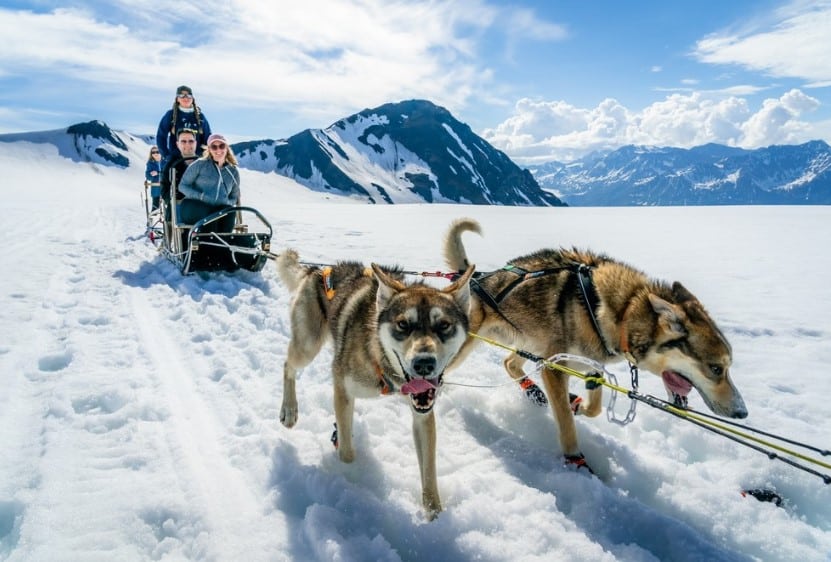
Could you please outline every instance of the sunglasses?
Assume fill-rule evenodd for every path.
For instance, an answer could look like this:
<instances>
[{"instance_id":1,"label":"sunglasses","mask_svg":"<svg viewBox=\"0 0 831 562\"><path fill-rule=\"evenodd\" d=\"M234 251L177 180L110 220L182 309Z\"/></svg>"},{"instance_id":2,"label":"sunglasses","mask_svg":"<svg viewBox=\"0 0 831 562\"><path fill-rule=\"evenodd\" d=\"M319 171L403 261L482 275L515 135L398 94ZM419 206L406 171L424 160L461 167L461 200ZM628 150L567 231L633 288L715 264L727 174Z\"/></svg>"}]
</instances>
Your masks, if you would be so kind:
<instances>
[{"instance_id":1,"label":"sunglasses","mask_svg":"<svg viewBox=\"0 0 831 562\"><path fill-rule=\"evenodd\" d=\"M226 148L226 144L218 143L214 144L212 144L208 147L212 150L222 150Z\"/></svg>"},{"instance_id":2,"label":"sunglasses","mask_svg":"<svg viewBox=\"0 0 831 562\"><path fill-rule=\"evenodd\" d=\"M190 94L179 94L178 93L177 98L191 99L194 97Z\"/></svg>"},{"instance_id":3,"label":"sunglasses","mask_svg":"<svg viewBox=\"0 0 831 562\"><path fill-rule=\"evenodd\" d=\"M159 154L159 151L155 150L154 150L149 153L153 154Z\"/></svg>"}]
</instances>

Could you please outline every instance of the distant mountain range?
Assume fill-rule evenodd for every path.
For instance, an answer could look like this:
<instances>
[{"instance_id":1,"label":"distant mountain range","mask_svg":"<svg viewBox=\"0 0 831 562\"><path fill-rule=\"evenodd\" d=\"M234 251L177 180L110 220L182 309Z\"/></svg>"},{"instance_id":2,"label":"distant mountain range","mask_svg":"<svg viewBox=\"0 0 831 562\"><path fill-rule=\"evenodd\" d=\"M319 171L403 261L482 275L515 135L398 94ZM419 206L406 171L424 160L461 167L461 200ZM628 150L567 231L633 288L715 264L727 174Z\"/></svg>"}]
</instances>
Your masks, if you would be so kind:
<instances>
[{"instance_id":1,"label":"distant mountain range","mask_svg":"<svg viewBox=\"0 0 831 562\"><path fill-rule=\"evenodd\" d=\"M530 169L542 187L551 190L570 205L580 206L715 205L742 205L831 204L831 147L823 141L813 141L800 145L786 145L747 150L714 144L687 149L663 147L626 146L606 154L593 154L571 163L552 162Z\"/></svg>"},{"instance_id":2,"label":"distant mountain range","mask_svg":"<svg viewBox=\"0 0 831 562\"><path fill-rule=\"evenodd\" d=\"M831 146L821 141L748 150L713 144L687 149L660 147L628 146L606 153L595 153L570 163L552 162L523 170L444 109L425 100L411 100L363 110L324 129L307 129L287 139L249 141L232 144L242 168L286 176L311 189L374 203L459 203L534 206L734 205L831 204ZM76 124L61 130L0 135L0 142L50 143L56 146L59 155L76 161L117 167L144 166L153 135L135 135L114 130L101 121Z\"/></svg>"}]
</instances>

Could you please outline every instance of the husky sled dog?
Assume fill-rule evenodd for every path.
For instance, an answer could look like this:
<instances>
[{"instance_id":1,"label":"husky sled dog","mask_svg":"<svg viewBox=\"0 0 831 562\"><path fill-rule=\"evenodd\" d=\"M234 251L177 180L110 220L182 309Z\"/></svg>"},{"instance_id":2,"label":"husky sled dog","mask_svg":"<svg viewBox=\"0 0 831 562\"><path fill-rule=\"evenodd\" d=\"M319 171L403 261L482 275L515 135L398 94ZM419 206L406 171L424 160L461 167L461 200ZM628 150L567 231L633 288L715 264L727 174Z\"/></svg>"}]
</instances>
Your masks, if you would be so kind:
<instances>
[{"instance_id":1,"label":"husky sled dog","mask_svg":"<svg viewBox=\"0 0 831 562\"><path fill-rule=\"evenodd\" d=\"M604 364L627 359L633 365L662 377L670 397L676 404L685 405L687 395L694 386L712 412L725 416L742 419L747 416L746 405L728 376L732 358L730 345L697 298L677 281L671 285L648 278L645 274L604 255L573 249L544 249L513 260L501 270L478 275L472 280L471 331L518 347L539 356L548 357L561 353L579 355ZM542 378L549 402L559 427L559 440L567 462L581 467L586 464L578 447L573 413L596 417L601 411L602 385L589 391L586 403L568 396L568 375L543 368ZM466 231L481 233L480 225L472 219L457 219L445 236L444 256L449 268L460 271L467 267L468 259L460 236ZM511 353L504 361L504 367L513 379L521 382L530 398L535 392L542 404L545 400L536 385L524 377L522 357ZM470 338L454 361L453 368L462 362L476 341Z\"/></svg>"},{"instance_id":2,"label":"husky sled dog","mask_svg":"<svg viewBox=\"0 0 831 562\"><path fill-rule=\"evenodd\" d=\"M420 283L404 284L402 274L396 269L382 268L373 263L370 270L355 262L341 262L332 267L320 268L301 265L296 251L288 250L277 258L277 268L280 278L295 295L291 310L291 337L284 367L283 392L280 420L288 428L293 427L299 418L295 386L298 371L311 362L330 336L335 344L332 367L336 434L333 438L341 461L349 463L355 458L352 436L352 423L355 398L367 398L390 394L408 394L412 415L412 426L422 485L422 503L428 518L432 519L442 510L437 484L436 461L436 428L433 407L441 386L444 371L467 338L470 297L469 280L475 270L472 265L452 284L441 290Z\"/></svg>"}]
</instances>

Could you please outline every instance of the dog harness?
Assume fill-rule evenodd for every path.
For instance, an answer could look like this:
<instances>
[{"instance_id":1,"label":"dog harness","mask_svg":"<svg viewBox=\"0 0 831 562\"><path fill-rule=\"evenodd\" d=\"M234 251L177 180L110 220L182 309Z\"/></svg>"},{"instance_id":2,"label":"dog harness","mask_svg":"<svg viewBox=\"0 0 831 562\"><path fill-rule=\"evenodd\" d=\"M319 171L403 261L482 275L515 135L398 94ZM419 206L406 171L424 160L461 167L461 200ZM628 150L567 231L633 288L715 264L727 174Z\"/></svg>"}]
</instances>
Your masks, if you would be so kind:
<instances>
[{"instance_id":1,"label":"dog harness","mask_svg":"<svg viewBox=\"0 0 831 562\"><path fill-rule=\"evenodd\" d=\"M601 303L591 276L593 267L582 263L574 262L568 265L534 271L528 271L521 267L508 263L498 271L479 274L475 273L470 284L473 291L489 306L507 322L518 331L522 331L506 317L499 307L502 301L519 285L525 281L569 270L576 277L583 303L590 318L593 327L604 349L609 357L613 357L618 354L613 348L609 346L600 329L597 319L597 311ZM490 294L480 285L479 281L488 278L500 271L508 271L518 276L494 297ZM632 356L628 352L628 344L624 330L620 340L627 345L620 348L627 355L627 359Z\"/></svg>"},{"instance_id":2,"label":"dog harness","mask_svg":"<svg viewBox=\"0 0 831 562\"><path fill-rule=\"evenodd\" d=\"M321 275L324 291L327 299L331 301L335 295L335 290L334 283L332 279L333 266L326 266L321 269ZM370 277L374 274L372 268L364 268L364 276Z\"/></svg>"},{"instance_id":3,"label":"dog harness","mask_svg":"<svg viewBox=\"0 0 831 562\"><path fill-rule=\"evenodd\" d=\"M384 373L382 369L380 364L376 362L374 365L376 373L378 377L382 395L388 395L396 393L394 384Z\"/></svg>"}]
</instances>

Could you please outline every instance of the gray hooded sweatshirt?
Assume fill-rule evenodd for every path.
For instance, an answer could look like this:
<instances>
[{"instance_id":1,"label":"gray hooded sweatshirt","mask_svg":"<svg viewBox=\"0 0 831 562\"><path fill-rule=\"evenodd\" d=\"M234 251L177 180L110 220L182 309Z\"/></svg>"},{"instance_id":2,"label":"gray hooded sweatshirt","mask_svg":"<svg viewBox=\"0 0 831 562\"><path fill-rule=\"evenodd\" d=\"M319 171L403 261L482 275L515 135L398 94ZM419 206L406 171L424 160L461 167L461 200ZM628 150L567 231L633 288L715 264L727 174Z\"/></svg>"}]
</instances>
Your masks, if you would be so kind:
<instances>
[{"instance_id":1,"label":"gray hooded sweatshirt","mask_svg":"<svg viewBox=\"0 0 831 562\"><path fill-rule=\"evenodd\" d=\"M187 198L198 200L210 205L221 206L230 206L237 205L240 195L240 177L237 167L227 163L221 168L210 158L199 158L188 167L181 180L178 189Z\"/></svg>"}]
</instances>

